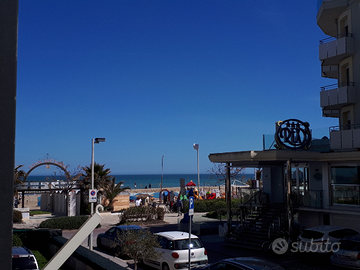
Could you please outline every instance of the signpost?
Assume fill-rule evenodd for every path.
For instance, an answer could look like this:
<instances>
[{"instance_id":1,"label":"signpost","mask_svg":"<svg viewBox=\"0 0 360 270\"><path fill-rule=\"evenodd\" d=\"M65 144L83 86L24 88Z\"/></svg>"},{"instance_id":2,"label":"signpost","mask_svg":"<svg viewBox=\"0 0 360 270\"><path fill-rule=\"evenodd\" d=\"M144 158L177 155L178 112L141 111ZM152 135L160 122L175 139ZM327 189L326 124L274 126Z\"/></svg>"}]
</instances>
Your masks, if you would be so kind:
<instances>
[{"instance_id":1,"label":"signpost","mask_svg":"<svg viewBox=\"0 0 360 270\"><path fill-rule=\"evenodd\" d=\"M191 227L192 217L194 214L194 198L195 197L191 196L189 198L189 263L188 261L189 266L189 270L191 270L191 246L192 248L191 239Z\"/></svg>"},{"instance_id":2,"label":"signpost","mask_svg":"<svg viewBox=\"0 0 360 270\"><path fill-rule=\"evenodd\" d=\"M180 192L183 196L184 195L186 194L185 185L185 179L184 178L180 178L180 188L181 188Z\"/></svg>"},{"instance_id":3,"label":"signpost","mask_svg":"<svg viewBox=\"0 0 360 270\"><path fill-rule=\"evenodd\" d=\"M96 203L97 201L97 190L95 189L90 189L89 192L89 203Z\"/></svg>"}]
</instances>

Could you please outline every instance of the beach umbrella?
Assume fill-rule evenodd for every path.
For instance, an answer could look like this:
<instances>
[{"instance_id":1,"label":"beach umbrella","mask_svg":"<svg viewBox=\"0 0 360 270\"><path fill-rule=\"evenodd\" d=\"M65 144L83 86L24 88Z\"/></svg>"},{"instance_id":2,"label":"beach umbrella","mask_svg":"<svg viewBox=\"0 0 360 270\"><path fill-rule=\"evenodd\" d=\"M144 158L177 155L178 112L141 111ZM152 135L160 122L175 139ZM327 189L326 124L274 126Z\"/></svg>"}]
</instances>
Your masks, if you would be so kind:
<instances>
[{"instance_id":1,"label":"beach umbrella","mask_svg":"<svg viewBox=\"0 0 360 270\"><path fill-rule=\"evenodd\" d=\"M192 180L185 185L187 186L196 186L196 185Z\"/></svg>"},{"instance_id":2,"label":"beach umbrella","mask_svg":"<svg viewBox=\"0 0 360 270\"><path fill-rule=\"evenodd\" d=\"M147 198L148 196L149 198L149 194L137 194L136 196L137 198L141 198L143 200Z\"/></svg>"}]
</instances>

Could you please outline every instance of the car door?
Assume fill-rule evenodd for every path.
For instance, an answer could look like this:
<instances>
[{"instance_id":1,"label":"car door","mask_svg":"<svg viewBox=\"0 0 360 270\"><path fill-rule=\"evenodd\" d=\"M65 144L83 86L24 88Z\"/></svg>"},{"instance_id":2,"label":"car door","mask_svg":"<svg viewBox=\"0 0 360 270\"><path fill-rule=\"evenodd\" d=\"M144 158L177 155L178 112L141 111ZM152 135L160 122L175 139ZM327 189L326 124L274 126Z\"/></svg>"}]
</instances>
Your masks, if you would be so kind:
<instances>
[{"instance_id":1,"label":"car door","mask_svg":"<svg viewBox=\"0 0 360 270\"><path fill-rule=\"evenodd\" d=\"M157 258L147 258L145 261L144 259L144 263L158 269L161 269L161 263L163 260L164 254L164 250L163 246L165 246L167 241L167 239L161 236L157 236L157 239L161 247L162 248L159 248L155 247L156 252L159 253L159 257Z\"/></svg>"},{"instance_id":2,"label":"car door","mask_svg":"<svg viewBox=\"0 0 360 270\"><path fill-rule=\"evenodd\" d=\"M115 241L119 232L120 231L116 228L110 228L105 234L104 238L102 240L102 245L109 249L114 249L115 247Z\"/></svg>"},{"instance_id":3,"label":"car door","mask_svg":"<svg viewBox=\"0 0 360 270\"><path fill-rule=\"evenodd\" d=\"M157 248L157 252L161 253L160 254L160 257L157 259L160 265L160 267L162 262L166 262L168 265L173 263L172 262L175 260L172 256L173 251L174 253L174 246L173 241L170 240L165 237L160 236L159 239L160 248Z\"/></svg>"}]
</instances>

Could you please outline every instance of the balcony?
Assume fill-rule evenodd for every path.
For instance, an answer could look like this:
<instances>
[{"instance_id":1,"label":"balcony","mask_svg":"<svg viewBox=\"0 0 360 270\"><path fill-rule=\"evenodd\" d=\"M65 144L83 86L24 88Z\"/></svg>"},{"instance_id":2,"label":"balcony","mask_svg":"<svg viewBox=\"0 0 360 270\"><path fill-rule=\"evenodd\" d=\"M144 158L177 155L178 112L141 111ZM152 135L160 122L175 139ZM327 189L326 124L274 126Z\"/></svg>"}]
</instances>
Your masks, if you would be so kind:
<instances>
[{"instance_id":1,"label":"balcony","mask_svg":"<svg viewBox=\"0 0 360 270\"><path fill-rule=\"evenodd\" d=\"M347 126L342 126L330 127L330 148L333 150L357 149L360 148L360 126L358 125L345 125Z\"/></svg>"},{"instance_id":2,"label":"balcony","mask_svg":"<svg viewBox=\"0 0 360 270\"><path fill-rule=\"evenodd\" d=\"M337 111L343 107L347 105L356 103L356 88L353 82L346 82L348 83L335 84L323 87L321 87L320 98L320 105L323 109L324 116L328 116L324 114L327 111Z\"/></svg>"},{"instance_id":3,"label":"balcony","mask_svg":"<svg viewBox=\"0 0 360 270\"><path fill-rule=\"evenodd\" d=\"M343 11L345 11L348 5L348 1L346 0L318 0L318 4L317 23L318 25L326 35L332 36L335 33L337 33L337 24L336 26L335 20L340 16Z\"/></svg>"},{"instance_id":4,"label":"balcony","mask_svg":"<svg viewBox=\"0 0 360 270\"><path fill-rule=\"evenodd\" d=\"M342 35L337 38L331 37L320 41L319 50L319 58L322 62L322 67L327 66L338 65L341 60L354 54L354 39L351 33L350 34Z\"/></svg>"},{"instance_id":5,"label":"balcony","mask_svg":"<svg viewBox=\"0 0 360 270\"><path fill-rule=\"evenodd\" d=\"M336 79L340 78L339 77L338 73L339 73L338 69L338 65L328 65L324 66L322 63L321 69L321 73L322 77Z\"/></svg>"},{"instance_id":6,"label":"balcony","mask_svg":"<svg viewBox=\"0 0 360 270\"><path fill-rule=\"evenodd\" d=\"M356 184L332 184L333 192L333 204L345 204L356 205L360 205L360 195L358 190L360 189L360 185Z\"/></svg>"}]
</instances>

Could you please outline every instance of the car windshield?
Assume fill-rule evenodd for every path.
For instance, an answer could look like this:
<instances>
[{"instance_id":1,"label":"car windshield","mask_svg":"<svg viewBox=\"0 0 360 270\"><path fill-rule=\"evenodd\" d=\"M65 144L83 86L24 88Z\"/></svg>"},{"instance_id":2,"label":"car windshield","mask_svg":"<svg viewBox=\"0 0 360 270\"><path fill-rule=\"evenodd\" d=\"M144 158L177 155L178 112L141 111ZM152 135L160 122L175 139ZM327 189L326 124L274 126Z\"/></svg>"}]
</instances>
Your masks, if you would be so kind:
<instances>
[{"instance_id":1,"label":"car windshield","mask_svg":"<svg viewBox=\"0 0 360 270\"><path fill-rule=\"evenodd\" d=\"M329 236L337 238L342 238L346 236L356 235L359 234L355 231L351 229L339 229L341 230L336 230L329 233Z\"/></svg>"},{"instance_id":2,"label":"car windshield","mask_svg":"<svg viewBox=\"0 0 360 270\"><path fill-rule=\"evenodd\" d=\"M345 250L354 251L360 251L360 242L351 241L347 240L341 240L340 243L340 248Z\"/></svg>"},{"instance_id":3,"label":"car windshield","mask_svg":"<svg viewBox=\"0 0 360 270\"><path fill-rule=\"evenodd\" d=\"M35 261L33 257L18 257L12 259L12 269L37 269L37 267Z\"/></svg>"},{"instance_id":4,"label":"car windshield","mask_svg":"<svg viewBox=\"0 0 360 270\"><path fill-rule=\"evenodd\" d=\"M324 235L324 233L316 231L310 230L304 230L301 235L302 238L309 239L318 239L323 237Z\"/></svg>"},{"instance_id":5,"label":"car windshield","mask_svg":"<svg viewBox=\"0 0 360 270\"><path fill-rule=\"evenodd\" d=\"M189 239L180 239L182 240L177 240L175 241L175 245L174 249L177 250L182 250L189 249ZM197 238L192 238L191 241L191 248L195 249L200 248L204 247L203 246L202 242Z\"/></svg>"}]
</instances>

